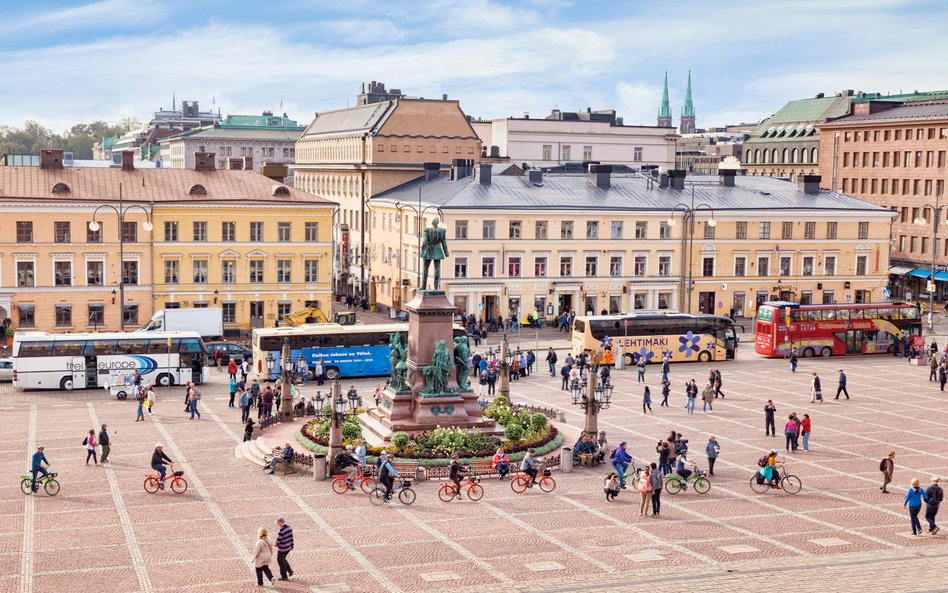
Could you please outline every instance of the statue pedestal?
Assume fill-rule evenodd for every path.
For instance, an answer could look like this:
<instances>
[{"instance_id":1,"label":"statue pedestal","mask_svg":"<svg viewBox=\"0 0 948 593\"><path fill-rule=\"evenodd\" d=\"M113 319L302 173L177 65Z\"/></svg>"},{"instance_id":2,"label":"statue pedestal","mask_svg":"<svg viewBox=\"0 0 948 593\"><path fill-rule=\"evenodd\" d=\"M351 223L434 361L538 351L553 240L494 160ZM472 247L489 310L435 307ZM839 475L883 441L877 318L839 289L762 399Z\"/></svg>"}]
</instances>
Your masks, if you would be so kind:
<instances>
[{"instance_id":1,"label":"statue pedestal","mask_svg":"<svg viewBox=\"0 0 948 593\"><path fill-rule=\"evenodd\" d=\"M483 417L476 395L472 391L461 392L457 383L456 372L453 366L449 375L445 392L438 394L423 394L426 383L423 368L432 364L432 358L439 341L443 340L453 358L453 318L456 308L446 297L442 290L417 291L415 296L405 307L410 314L408 337L408 354L406 380L409 389L397 392L391 389L385 391L382 406L369 411L370 421L362 421L363 429L370 431L382 440L387 440L392 432L402 431L410 433L429 431L439 426L448 426L469 429L478 429L486 433L500 433L494 421Z\"/></svg>"}]
</instances>

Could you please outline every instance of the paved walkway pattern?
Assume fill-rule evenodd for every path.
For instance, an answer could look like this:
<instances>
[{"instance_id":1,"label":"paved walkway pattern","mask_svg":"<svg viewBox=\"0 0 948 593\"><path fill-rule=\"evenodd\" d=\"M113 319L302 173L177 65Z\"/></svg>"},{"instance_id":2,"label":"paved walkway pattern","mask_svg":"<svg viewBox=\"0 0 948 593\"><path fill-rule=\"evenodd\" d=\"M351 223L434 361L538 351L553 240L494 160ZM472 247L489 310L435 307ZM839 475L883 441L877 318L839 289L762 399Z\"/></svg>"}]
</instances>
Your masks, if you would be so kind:
<instances>
[{"instance_id":1,"label":"paved walkway pattern","mask_svg":"<svg viewBox=\"0 0 948 593\"><path fill-rule=\"evenodd\" d=\"M204 392L203 420L187 420L180 387L162 391L153 418L134 424L134 403L114 401L105 391L20 393L0 387L0 416L6 429L0 448L0 473L8 484L0 492L0 553L7 568L0 577L0 593L48 593L92 589L100 593L161 592L215 593L257 591L248 555L257 530L284 516L295 529L294 580L274 586L277 591L329 592L542 591L649 591L660 590L750 591L795 582L794 588L857 589L861 591L944 590L941 577L948 566L948 539L912 535L901 501L910 478L948 473L948 397L927 381L928 371L889 357L803 360L795 376L780 362L748 357L747 361L720 363L726 399L716 401L713 414L685 414L683 380L693 377L701 384L709 369L701 363L673 365L671 408L660 408L657 366L647 370L655 415L642 416L640 387L631 371L615 371L614 404L600 419L611 443L628 440L635 457L653 461L655 442L675 428L689 438L693 460L705 467L704 444L712 433L722 446L711 493L664 494L662 518L640 518L638 494L630 489L615 502L604 501L599 469L557 475L556 492L515 495L507 483L485 480L486 496L480 503L438 501L435 482L417 484L418 500L413 506L372 507L364 495L337 495L305 475L270 477L232 454L242 433L238 411L227 408L225 375L216 373ZM812 452L789 455L789 468L804 481L799 495L754 495L747 484L761 453L774 445L782 452L783 438L764 437L762 408L767 398L776 401L778 434L789 412L809 413L813 420ZM147 494L142 487L154 443L161 442L191 483L186 494ZM564 408L569 425L581 426L582 418L556 380L540 374L512 384L513 400ZM42 443L63 485L59 497L24 497L17 486L33 447ZM113 439L112 464L86 467L81 442L89 428L107 421ZM897 451L894 494L880 493L878 463L889 450ZM810 370L819 370L828 400L822 405L809 404ZM834 401L836 369L846 367L852 401ZM357 383L368 392L374 381Z\"/></svg>"}]
</instances>

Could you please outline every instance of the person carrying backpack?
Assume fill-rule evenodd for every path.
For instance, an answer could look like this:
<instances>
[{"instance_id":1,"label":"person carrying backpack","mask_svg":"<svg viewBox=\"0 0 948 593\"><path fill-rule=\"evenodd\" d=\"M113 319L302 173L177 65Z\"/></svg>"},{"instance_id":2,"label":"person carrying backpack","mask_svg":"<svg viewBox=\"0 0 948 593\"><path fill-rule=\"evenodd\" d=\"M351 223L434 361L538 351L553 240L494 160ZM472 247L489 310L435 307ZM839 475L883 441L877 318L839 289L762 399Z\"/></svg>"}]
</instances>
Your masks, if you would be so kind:
<instances>
[{"instance_id":1,"label":"person carrying backpack","mask_svg":"<svg viewBox=\"0 0 948 593\"><path fill-rule=\"evenodd\" d=\"M625 476L627 470L630 464L633 460L632 456L626 451L626 440L619 443L619 447L611 452L610 457L610 461L613 468L616 471L620 481L620 489L626 489Z\"/></svg>"},{"instance_id":2,"label":"person carrying backpack","mask_svg":"<svg viewBox=\"0 0 948 593\"><path fill-rule=\"evenodd\" d=\"M887 486L892 480L894 469L894 462L895 452L891 451L886 457L881 460L879 469L883 474L883 483L880 489L883 493L888 493Z\"/></svg>"},{"instance_id":3,"label":"person carrying backpack","mask_svg":"<svg viewBox=\"0 0 948 593\"><path fill-rule=\"evenodd\" d=\"M939 529L935 522L935 518L938 512L940 503L943 501L944 494L942 489L939 484L940 479L937 475L931 478L931 485L926 491L928 498L926 502L925 518L929 525L928 533L934 535L938 533Z\"/></svg>"}]
</instances>

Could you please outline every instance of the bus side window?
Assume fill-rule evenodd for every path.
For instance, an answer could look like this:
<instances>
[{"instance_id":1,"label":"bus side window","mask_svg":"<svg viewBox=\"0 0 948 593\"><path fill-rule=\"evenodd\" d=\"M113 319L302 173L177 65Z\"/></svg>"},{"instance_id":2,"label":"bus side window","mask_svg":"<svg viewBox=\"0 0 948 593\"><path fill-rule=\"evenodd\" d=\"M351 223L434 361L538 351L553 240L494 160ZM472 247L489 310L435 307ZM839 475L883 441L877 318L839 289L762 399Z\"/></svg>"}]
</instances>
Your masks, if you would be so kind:
<instances>
[{"instance_id":1,"label":"bus side window","mask_svg":"<svg viewBox=\"0 0 948 593\"><path fill-rule=\"evenodd\" d=\"M846 309L840 309L835 311L836 319L839 320L846 320L850 319L850 311Z\"/></svg>"},{"instance_id":2,"label":"bus side window","mask_svg":"<svg viewBox=\"0 0 948 593\"><path fill-rule=\"evenodd\" d=\"M93 340L93 352L96 356L113 354L115 350L116 340Z\"/></svg>"},{"instance_id":3,"label":"bus side window","mask_svg":"<svg viewBox=\"0 0 948 593\"><path fill-rule=\"evenodd\" d=\"M836 315L837 311L832 309L829 309L824 311L824 319L827 320L831 321L836 319Z\"/></svg>"},{"instance_id":4,"label":"bus side window","mask_svg":"<svg viewBox=\"0 0 948 593\"><path fill-rule=\"evenodd\" d=\"M51 356L53 343L51 342L23 342L20 347L19 357L46 357Z\"/></svg>"},{"instance_id":5,"label":"bus side window","mask_svg":"<svg viewBox=\"0 0 948 593\"><path fill-rule=\"evenodd\" d=\"M198 353L201 351L200 342L197 338L186 338L181 340L181 346L180 351L184 353Z\"/></svg>"},{"instance_id":6,"label":"bus side window","mask_svg":"<svg viewBox=\"0 0 948 593\"><path fill-rule=\"evenodd\" d=\"M82 356L85 349L85 341L60 341L53 344L53 356L68 356L75 357Z\"/></svg>"},{"instance_id":7,"label":"bus side window","mask_svg":"<svg viewBox=\"0 0 948 593\"><path fill-rule=\"evenodd\" d=\"M878 318L879 312L877 309L865 309L864 308L863 313L866 319L873 319Z\"/></svg>"}]
</instances>

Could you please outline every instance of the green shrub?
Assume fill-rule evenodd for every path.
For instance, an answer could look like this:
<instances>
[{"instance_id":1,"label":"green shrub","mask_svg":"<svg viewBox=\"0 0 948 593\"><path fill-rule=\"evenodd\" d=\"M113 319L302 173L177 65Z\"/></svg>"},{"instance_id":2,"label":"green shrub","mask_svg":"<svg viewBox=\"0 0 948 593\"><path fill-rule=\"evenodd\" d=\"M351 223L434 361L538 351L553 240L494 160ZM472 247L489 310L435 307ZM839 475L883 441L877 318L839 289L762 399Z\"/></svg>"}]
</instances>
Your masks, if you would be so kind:
<instances>
[{"instance_id":1,"label":"green shrub","mask_svg":"<svg viewBox=\"0 0 948 593\"><path fill-rule=\"evenodd\" d=\"M522 426L519 422L513 421L506 425L505 426L505 435L508 440L514 443L518 442L524 437L524 430Z\"/></svg>"},{"instance_id":2,"label":"green shrub","mask_svg":"<svg viewBox=\"0 0 948 593\"><path fill-rule=\"evenodd\" d=\"M391 439L391 443L393 447L396 451L401 451L405 449L409 444L411 439L409 435L405 432L399 431L392 434Z\"/></svg>"},{"instance_id":3,"label":"green shrub","mask_svg":"<svg viewBox=\"0 0 948 593\"><path fill-rule=\"evenodd\" d=\"M544 414L540 413L536 413L532 415L530 421L530 425L534 432L539 432L549 426L549 420Z\"/></svg>"},{"instance_id":4,"label":"green shrub","mask_svg":"<svg viewBox=\"0 0 948 593\"><path fill-rule=\"evenodd\" d=\"M497 395L492 401L492 405L499 407L510 407L510 402L508 398L502 395Z\"/></svg>"}]
</instances>

